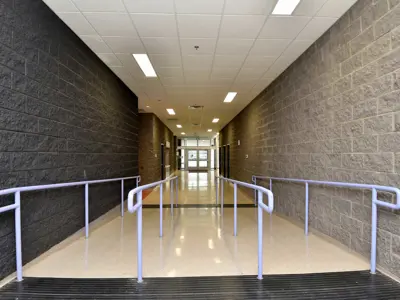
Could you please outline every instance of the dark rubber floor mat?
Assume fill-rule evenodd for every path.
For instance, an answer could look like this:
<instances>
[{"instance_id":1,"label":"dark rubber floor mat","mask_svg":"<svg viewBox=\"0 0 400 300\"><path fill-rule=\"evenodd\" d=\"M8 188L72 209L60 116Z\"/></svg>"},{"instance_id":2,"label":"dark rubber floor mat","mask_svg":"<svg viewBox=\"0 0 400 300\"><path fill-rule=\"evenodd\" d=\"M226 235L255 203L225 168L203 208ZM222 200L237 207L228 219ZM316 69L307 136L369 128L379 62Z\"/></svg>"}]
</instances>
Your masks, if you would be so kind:
<instances>
[{"instance_id":1,"label":"dark rubber floor mat","mask_svg":"<svg viewBox=\"0 0 400 300\"><path fill-rule=\"evenodd\" d=\"M400 284L382 274L372 275L367 271L329 273L294 275L265 275L263 280L259 281L255 276L196 277L174 278L145 278L143 284L138 284L135 279L87 279L25 278L23 282L19 283L14 282L7 285L0 290L0 299L107 299L202 299L337 299L365 299L372 300L376 299L387 300L400 299Z\"/></svg>"}]
</instances>

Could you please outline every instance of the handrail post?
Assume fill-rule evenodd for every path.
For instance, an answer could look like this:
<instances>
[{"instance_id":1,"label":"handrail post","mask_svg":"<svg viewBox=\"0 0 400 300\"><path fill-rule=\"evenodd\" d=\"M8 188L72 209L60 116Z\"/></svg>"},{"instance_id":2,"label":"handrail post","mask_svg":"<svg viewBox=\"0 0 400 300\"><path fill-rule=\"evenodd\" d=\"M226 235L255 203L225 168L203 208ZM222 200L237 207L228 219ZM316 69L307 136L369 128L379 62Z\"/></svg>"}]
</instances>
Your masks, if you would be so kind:
<instances>
[{"instance_id":1,"label":"handrail post","mask_svg":"<svg viewBox=\"0 0 400 300\"><path fill-rule=\"evenodd\" d=\"M22 281L22 251L21 230L21 218L20 197L20 191L16 191L18 192L15 192L15 203L17 206L15 209L15 231L16 253L16 262L17 280L18 282Z\"/></svg>"},{"instance_id":2,"label":"handrail post","mask_svg":"<svg viewBox=\"0 0 400 300\"><path fill-rule=\"evenodd\" d=\"M308 232L309 218L309 186L308 182L306 182L305 187L305 235L308 236Z\"/></svg>"},{"instance_id":3,"label":"handrail post","mask_svg":"<svg viewBox=\"0 0 400 300\"><path fill-rule=\"evenodd\" d=\"M142 191L139 191L137 195L137 203L141 203L137 210L137 248L138 246L137 253L138 253L137 258L137 262L138 272L137 270L138 276L138 283L139 283L143 282L142 271L142 249L143 251L142 244Z\"/></svg>"},{"instance_id":4,"label":"handrail post","mask_svg":"<svg viewBox=\"0 0 400 300\"><path fill-rule=\"evenodd\" d=\"M257 277L260 281L263 277L262 278L263 269L263 210L260 204L263 200L262 201L263 196L261 191L258 191L258 275Z\"/></svg>"},{"instance_id":5,"label":"handrail post","mask_svg":"<svg viewBox=\"0 0 400 300\"><path fill-rule=\"evenodd\" d=\"M219 183L219 178L217 177L215 177L215 182L216 198L216 205L218 205L219 199L218 200L219 196L218 198L219 191L219 187L218 189Z\"/></svg>"},{"instance_id":6,"label":"handrail post","mask_svg":"<svg viewBox=\"0 0 400 300\"><path fill-rule=\"evenodd\" d=\"M179 185L178 181L178 177L176 177L175 181L176 185L176 189L175 191L176 195L174 196L176 196L175 203L175 207L178 207L178 183Z\"/></svg>"},{"instance_id":7,"label":"handrail post","mask_svg":"<svg viewBox=\"0 0 400 300\"><path fill-rule=\"evenodd\" d=\"M171 215L173 215L173 211L174 197L173 193L174 191L174 187L173 182L169 181L170 191L170 201L171 211Z\"/></svg>"},{"instance_id":8,"label":"handrail post","mask_svg":"<svg viewBox=\"0 0 400 300\"><path fill-rule=\"evenodd\" d=\"M87 239L89 236L89 185L87 182L85 185L85 235Z\"/></svg>"},{"instance_id":9,"label":"handrail post","mask_svg":"<svg viewBox=\"0 0 400 300\"><path fill-rule=\"evenodd\" d=\"M374 187L372 190L372 210L371 231L371 260L370 262L371 274L375 274L376 272L376 262L377 232L377 206L376 202L377 198L377 191Z\"/></svg>"},{"instance_id":10,"label":"handrail post","mask_svg":"<svg viewBox=\"0 0 400 300\"><path fill-rule=\"evenodd\" d=\"M139 187L140 177L137 177L136 180L136 187ZM137 201L137 197L138 197L136 194L136 203Z\"/></svg>"},{"instance_id":11,"label":"handrail post","mask_svg":"<svg viewBox=\"0 0 400 300\"><path fill-rule=\"evenodd\" d=\"M237 185L235 182L234 187L234 236L237 236Z\"/></svg>"},{"instance_id":12,"label":"handrail post","mask_svg":"<svg viewBox=\"0 0 400 300\"><path fill-rule=\"evenodd\" d=\"M122 179L121 182L121 217L125 216L124 215L124 179Z\"/></svg>"},{"instance_id":13,"label":"handrail post","mask_svg":"<svg viewBox=\"0 0 400 300\"><path fill-rule=\"evenodd\" d=\"M254 190L254 206L257 206L257 190ZM258 178L254 177L254 184L257 185L257 179Z\"/></svg>"},{"instance_id":14,"label":"handrail post","mask_svg":"<svg viewBox=\"0 0 400 300\"><path fill-rule=\"evenodd\" d=\"M221 181L221 215L223 215L224 205L224 185L225 183L223 178Z\"/></svg>"},{"instance_id":15,"label":"handrail post","mask_svg":"<svg viewBox=\"0 0 400 300\"><path fill-rule=\"evenodd\" d=\"M163 183L161 183L160 186L160 237L164 236L163 235Z\"/></svg>"}]
</instances>

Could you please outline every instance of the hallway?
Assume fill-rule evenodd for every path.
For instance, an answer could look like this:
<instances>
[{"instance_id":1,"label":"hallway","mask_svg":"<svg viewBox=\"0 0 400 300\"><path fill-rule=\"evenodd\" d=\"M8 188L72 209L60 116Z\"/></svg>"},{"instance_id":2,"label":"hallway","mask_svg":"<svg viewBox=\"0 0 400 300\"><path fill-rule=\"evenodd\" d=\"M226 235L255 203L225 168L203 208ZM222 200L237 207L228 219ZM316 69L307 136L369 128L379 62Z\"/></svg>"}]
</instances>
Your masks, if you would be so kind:
<instances>
[{"instance_id":1,"label":"hallway","mask_svg":"<svg viewBox=\"0 0 400 300\"><path fill-rule=\"evenodd\" d=\"M186 207L175 208L172 217L169 208L164 209L164 236L159 238L159 208L144 208L143 213L143 278L155 277L215 276L232 275L255 275L257 271L257 209L251 206L238 208L238 237L233 237L233 208L225 207L223 217L219 208L213 207L190 208ZM136 277L137 264L136 255L136 216L126 212L124 218L119 217L119 207L107 214L98 226L91 226L91 233L87 240L79 232L24 267L24 275L30 277L107 278L129 278ZM278 216L264 214L264 274L289 274L365 270L369 268L368 261L311 233L308 237L304 236L302 228ZM210 173L192 174L181 172L178 203L187 204L206 204L215 203L214 175ZM157 203L159 191L155 190L143 202ZM233 188L227 185L225 195L226 203L232 202ZM251 204L253 200L240 192L238 203ZM165 203L169 203L169 191L167 186L165 193Z\"/></svg>"}]
</instances>

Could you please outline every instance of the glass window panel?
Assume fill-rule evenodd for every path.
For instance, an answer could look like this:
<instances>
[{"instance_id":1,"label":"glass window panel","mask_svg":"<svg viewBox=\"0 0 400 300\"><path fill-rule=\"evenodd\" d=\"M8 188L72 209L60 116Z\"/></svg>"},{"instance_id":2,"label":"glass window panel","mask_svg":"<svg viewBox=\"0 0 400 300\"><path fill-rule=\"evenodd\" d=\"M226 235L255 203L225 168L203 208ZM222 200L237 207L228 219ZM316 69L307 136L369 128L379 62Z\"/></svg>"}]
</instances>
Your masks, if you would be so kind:
<instances>
[{"instance_id":1,"label":"glass window panel","mask_svg":"<svg viewBox=\"0 0 400 300\"><path fill-rule=\"evenodd\" d=\"M193 140L186 140L186 146L196 147L198 146L197 141L198 140L195 140L191 139Z\"/></svg>"},{"instance_id":2,"label":"glass window panel","mask_svg":"<svg viewBox=\"0 0 400 300\"><path fill-rule=\"evenodd\" d=\"M209 161L199 161L199 167L207 168L208 162Z\"/></svg>"},{"instance_id":3,"label":"glass window panel","mask_svg":"<svg viewBox=\"0 0 400 300\"><path fill-rule=\"evenodd\" d=\"M189 150L188 153L188 160L196 160L197 158L197 150L193 151L194 150Z\"/></svg>"},{"instance_id":4,"label":"glass window panel","mask_svg":"<svg viewBox=\"0 0 400 300\"><path fill-rule=\"evenodd\" d=\"M214 157L215 151L213 150L211 150L211 166L213 169L215 165L214 162Z\"/></svg>"},{"instance_id":5,"label":"glass window panel","mask_svg":"<svg viewBox=\"0 0 400 300\"><path fill-rule=\"evenodd\" d=\"M199 140L199 146L211 146L211 140Z\"/></svg>"},{"instance_id":6,"label":"glass window panel","mask_svg":"<svg viewBox=\"0 0 400 300\"><path fill-rule=\"evenodd\" d=\"M188 161L188 167L197 167L197 161Z\"/></svg>"},{"instance_id":7,"label":"glass window panel","mask_svg":"<svg viewBox=\"0 0 400 300\"><path fill-rule=\"evenodd\" d=\"M185 161L185 151L183 148L181 151L181 162L184 163Z\"/></svg>"},{"instance_id":8,"label":"glass window panel","mask_svg":"<svg viewBox=\"0 0 400 300\"><path fill-rule=\"evenodd\" d=\"M208 158L208 151L206 150L200 150L199 153L199 158L202 160L207 160Z\"/></svg>"}]
</instances>

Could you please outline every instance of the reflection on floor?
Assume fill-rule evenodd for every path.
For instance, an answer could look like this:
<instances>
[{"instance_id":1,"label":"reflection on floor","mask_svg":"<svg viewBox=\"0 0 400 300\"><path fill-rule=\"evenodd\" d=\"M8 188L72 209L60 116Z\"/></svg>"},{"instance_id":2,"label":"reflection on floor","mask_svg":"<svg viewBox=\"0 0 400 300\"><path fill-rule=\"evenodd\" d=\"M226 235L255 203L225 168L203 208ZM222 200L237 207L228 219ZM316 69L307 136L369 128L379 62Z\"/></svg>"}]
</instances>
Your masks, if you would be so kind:
<instances>
[{"instance_id":1,"label":"reflection on floor","mask_svg":"<svg viewBox=\"0 0 400 300\"><path fill-rule=\"evenodd\" d=\"M222 217L219 208L179 208L174 210L174 216L171 216L169 209L164 209L163 215L164 223L164 238L159 238L159 209L143 209L144 265L144 277L210 276L229 275L255 275L257 271L257 219L256 208L238 208L238 237L233 237L233 208L225 208ZM136 216L126 213L124 218L115 215L108 223L92 231L89 239L80 238L59 250L43 256L24 270L24 276L59 277L136 277ZM279 217L264 214L264 274L304 273L361 270L366 270L369 266L365 260L312 234L305 238L303 229ZM183 203L195 203L215 200L215 191L212 187L214 177L208 175L206 180L190 174L181 178L180 199ZM250 198L245 199L243 193L241 201L253 202ZM150 195L148 199L155 199L156 195ZM197 188L199 182L206 186Z\"/></svg>"},{"instance_id":2,"label":"reflection on floor","mask_svg":"<svg viewBox=\"0 0 400 300\"><path fill-rule=\"evenodd\" d=\"M216 204L215 175L215 171L209 172L201 172L197 173L193 172L179 172L179 191L178 204ZM253 199L248 196L252 193L248 190L247 195L245 190L238 189L238 204L254 204ZM159 189L157 188L150 193L144 200L144 205L148 205L159 204ZM224 204L233 204L233 185L225 183L224 200ZM168 182L164 187L163 192L163 204L170 204L170 186Z\"/></svg>"}]
</instances>

